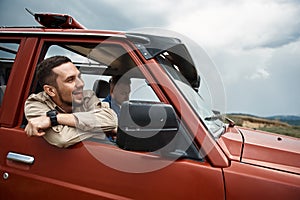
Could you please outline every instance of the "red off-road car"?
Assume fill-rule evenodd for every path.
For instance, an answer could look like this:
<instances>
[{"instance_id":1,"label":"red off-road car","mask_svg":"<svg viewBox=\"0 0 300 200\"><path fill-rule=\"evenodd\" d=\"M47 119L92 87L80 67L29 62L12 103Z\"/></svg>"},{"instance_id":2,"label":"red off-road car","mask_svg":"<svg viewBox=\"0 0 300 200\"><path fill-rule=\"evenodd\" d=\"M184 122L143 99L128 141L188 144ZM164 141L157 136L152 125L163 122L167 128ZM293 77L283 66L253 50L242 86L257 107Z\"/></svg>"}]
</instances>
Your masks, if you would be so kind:
<instances>
[{"instance_id":1,"label":"red off-road car","mask_svg":"<svg viewBox=\"0 0 300 200\"><path fill-rule=\"evenodd\" d=\"M224 123L206 103L207 97L205 90L210 68L209 60L201 53L192 50L194 46L178 35L160 35L154 31L150 34L142 31L122 32L87 30L68 15L50 14L34 14L35 19L43 25L41 27L19 28L0 28L0 170L1 174L0 189L0 199L150 199L240 199L300 199L300 139L238 127L232 122ZM103 140L91 139L83 141L68 148L60 148L50 145L41 137L27 137L24 130L26 123L24 116L24 103L29 94L41 91L35 76L36 65L44 59L54 55L65 55L71 58L81 71L85 84L85 89L94 90L100 100L106 96L109 90L107 82L112 75L121 75L131 78L131 91L130 100L122 104L116 143ZM214 83L217 89L219 83L211 76ZM213 95L217 92L207 92Z\"/></svg>"}]
</instances>

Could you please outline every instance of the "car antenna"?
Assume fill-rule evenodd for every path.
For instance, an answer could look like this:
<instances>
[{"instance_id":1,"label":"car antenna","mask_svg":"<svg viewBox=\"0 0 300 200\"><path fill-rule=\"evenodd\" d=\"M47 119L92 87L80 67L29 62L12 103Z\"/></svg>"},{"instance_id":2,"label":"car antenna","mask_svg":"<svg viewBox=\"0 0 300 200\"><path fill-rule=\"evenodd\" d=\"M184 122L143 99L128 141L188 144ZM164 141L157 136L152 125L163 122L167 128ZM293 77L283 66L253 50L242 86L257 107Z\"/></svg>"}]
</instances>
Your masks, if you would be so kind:
<instances>
[{"instance_id":1,"label":"car antenna","mask_svg":"<svg viewBox=\"0 0 300 200\"><path fill-rule=\"evenodd\" d=\"M34 13L30 10L27 8L24 9L33 16L35 16L35 13Z\"/></svg>"}]
</instances>

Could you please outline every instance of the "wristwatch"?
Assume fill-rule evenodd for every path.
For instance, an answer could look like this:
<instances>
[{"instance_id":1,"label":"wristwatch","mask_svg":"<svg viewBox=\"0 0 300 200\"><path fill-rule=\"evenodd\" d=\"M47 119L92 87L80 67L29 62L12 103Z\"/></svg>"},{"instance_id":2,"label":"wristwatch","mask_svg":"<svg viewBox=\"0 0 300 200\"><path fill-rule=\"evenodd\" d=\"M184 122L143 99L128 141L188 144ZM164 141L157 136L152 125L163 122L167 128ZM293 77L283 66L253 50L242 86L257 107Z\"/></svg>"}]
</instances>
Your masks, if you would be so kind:
<instances>
[{"instance_id":1,"label":"wristwatch","mask_svg":"<svg viewBox=\"0 0 300 200\"><path fill-rule=\"evenodd\" d=\"M57 120L57 116L58 112L55 110L51 110L47 112L46 115L50 118L51 126L55 126L59 125L58 121Z\"/></svg>"}]
</instances>

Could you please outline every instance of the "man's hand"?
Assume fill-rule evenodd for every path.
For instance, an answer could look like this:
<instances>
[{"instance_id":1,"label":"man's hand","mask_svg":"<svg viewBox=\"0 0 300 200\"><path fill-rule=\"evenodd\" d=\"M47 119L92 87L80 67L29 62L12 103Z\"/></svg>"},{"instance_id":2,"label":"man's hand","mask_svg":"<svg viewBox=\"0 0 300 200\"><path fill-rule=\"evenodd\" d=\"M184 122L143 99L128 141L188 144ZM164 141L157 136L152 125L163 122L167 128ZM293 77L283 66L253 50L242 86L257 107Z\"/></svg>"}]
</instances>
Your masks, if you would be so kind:
<instances>
[{"instance_id":1,"label":"man's hand","mask_svg":"<svg viewBox=\"0 0 300 200\"><path fill-rule=\"evenodd\" d=\"M27 126L26 125L25 129L27 136L43 136L45 134L45 130L51 126L50 118L46 116L41 116L39 117L33 118L29 120Z\"/></svg>"}]
</instances>

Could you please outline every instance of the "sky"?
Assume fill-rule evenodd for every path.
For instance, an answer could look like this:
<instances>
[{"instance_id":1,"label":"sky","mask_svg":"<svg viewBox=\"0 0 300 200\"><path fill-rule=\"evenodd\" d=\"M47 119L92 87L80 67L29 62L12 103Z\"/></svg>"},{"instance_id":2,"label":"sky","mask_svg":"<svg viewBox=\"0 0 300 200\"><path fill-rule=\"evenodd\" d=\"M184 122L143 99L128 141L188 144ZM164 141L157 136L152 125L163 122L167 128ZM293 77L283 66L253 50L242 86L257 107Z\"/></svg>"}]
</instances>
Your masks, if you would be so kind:
<instances>
[{"instance_id":1,"label":"sky","mask_svg":"<svg viewBox=\"0 0 300 200\"><path fill-rule=\"evenodd\" d=\"M25 11L25 7L35 12L48 12L68 14L72 16L87 28L92 29L118 30L125 31L138 28L153 27L174 31L186 36L194 41L204 49L213 61L221 77L224 85L226 98L226 113L244 113L262 116L285 115L300 115L300 0L214 0L210 1L204 0L171 0L155 1L133 0L86 0L82 1L76 0L53 0L49 1L27 0L0 0L0 26L23 26L38 25L29 14Z\"/></svg>"}]
</instances>

